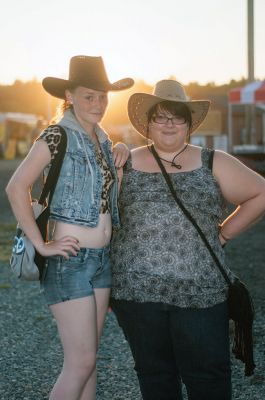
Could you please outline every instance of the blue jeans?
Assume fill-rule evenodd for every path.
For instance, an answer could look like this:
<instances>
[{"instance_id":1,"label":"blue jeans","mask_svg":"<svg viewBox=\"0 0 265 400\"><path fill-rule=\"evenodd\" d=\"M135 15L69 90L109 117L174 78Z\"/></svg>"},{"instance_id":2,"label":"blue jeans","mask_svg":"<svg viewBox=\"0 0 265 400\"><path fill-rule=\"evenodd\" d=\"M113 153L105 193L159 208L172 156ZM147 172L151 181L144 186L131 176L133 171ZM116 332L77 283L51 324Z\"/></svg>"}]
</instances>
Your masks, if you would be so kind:
<instances>
[{"instance_id":1,"label":"blue jeans","mask_svg":"<svg viewBox=\"0 0 265 400\"><path fill-rule=\"evenodd\" d=\"M231 400L231 374L229 340L229 329L227 303L222 303L210 308L202 309L181 308L160 303L139 303L131 301L117 300L112 299L111 305L114 312L129 344L132 352L143 400L182 400L182 382L186 385L189 400Z\"/></svg>"}]
</instances>

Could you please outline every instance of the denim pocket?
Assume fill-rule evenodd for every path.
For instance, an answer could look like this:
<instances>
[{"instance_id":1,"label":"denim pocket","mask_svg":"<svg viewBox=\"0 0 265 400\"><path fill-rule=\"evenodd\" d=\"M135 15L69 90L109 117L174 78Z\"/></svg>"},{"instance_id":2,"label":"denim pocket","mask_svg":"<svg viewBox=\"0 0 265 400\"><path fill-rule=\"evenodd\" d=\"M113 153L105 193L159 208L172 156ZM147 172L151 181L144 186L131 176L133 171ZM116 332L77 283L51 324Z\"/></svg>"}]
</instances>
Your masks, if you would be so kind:
<instances>
[{"instance_id":1,"label":"denim pocket","mask_svg":"<svg viewBox=\"0 0 265 400\"><path fill-rule=\"evenodd\" d=\"M88 167L86 158L85 153L81 152L77 153L71 153L70 156L71 164L73 175L75 178L78 178L86 176L88 174L90 174L90 171Z\"/></svg>"},{"instance_id":2,"label":"denim pocket","mask_svg":"<svg viewBox=\"0 0 265 400\"><path fill-rule=\"evenodd\" d=\"M76 268L82 268L85 264L86 266L86 254L82 253L84 252L79 252L76 257L75 255L69 254L69 258L67 259L61 256L60 265L61 270L74 269L76 270Z\"/></svg>"}]
</instances>

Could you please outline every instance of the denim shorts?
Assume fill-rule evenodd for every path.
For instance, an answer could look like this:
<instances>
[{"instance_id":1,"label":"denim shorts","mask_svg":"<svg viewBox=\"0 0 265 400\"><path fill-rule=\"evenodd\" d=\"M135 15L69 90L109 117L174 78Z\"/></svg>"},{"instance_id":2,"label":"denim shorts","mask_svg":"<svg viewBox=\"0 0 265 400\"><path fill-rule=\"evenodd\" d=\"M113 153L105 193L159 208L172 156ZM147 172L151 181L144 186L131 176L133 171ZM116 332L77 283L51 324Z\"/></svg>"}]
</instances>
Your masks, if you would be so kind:
<instances>
[{"instance_id":1,"label":"denim shorts","mask_svg":"<svg viewBox=\"0 0 265 400\"><path fill-rule=\"evenodd\" d=\"M44 294L47 304L50 305L70 300L93 295L95 288L111 288L111 273L109 259L109 253L110 247L107 246L103 248L81 248L76 256L71 255L68 260L61 256L52 256L47 258L44 272L43 273L41 283L41 292Z\"/></svg>"}]
</instances>

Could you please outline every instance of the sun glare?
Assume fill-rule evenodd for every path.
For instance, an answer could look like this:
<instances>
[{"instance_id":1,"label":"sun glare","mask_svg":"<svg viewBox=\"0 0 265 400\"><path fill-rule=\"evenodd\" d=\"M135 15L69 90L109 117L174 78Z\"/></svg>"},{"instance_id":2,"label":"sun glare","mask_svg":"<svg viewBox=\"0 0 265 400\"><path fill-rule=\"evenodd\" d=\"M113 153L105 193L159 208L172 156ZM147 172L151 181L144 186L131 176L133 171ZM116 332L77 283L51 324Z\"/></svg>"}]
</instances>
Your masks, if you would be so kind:
<instances>
[{"instance_id":1,"label":"sun glare","mask_svg":"<svg viewBox=\"0 0 265 400\"><path fill-rule=\"evenodd\" d=\"M72 7L68 7L68 0L65 0L65 7L61 8L61 2L52 2L53 13L50 12L49 1L43 2L28 0L21 2L10 0L1 11L1 37L9 38L0 42L0 55L5 62L0 65L0 84L12 83L15 79L30 80L35 76L39 81L48 76L68 78L69 59L76 54L102 55L110 83L126 77L139 78L153 85L156 81L173 75L185 84L192 81L203 83L214 81L218 83L228 82L232 79L239 79L247 74L247 1L237 0L204 0L204 7L196 0L188 0L184 3L180 0L153 0L151 6L140 0L135 0L129 14L123 0L102 0L88 8L88 2L84 0L76 0L74 22L73 20ZM255 0L255 76L264 79L265 61L265 53L263 49L265 33L263 18L265 11L265 0ZM19 25L23 13L23 30ZM9 24L11 14L13 23Z\"/></svg>"}]
</instances>

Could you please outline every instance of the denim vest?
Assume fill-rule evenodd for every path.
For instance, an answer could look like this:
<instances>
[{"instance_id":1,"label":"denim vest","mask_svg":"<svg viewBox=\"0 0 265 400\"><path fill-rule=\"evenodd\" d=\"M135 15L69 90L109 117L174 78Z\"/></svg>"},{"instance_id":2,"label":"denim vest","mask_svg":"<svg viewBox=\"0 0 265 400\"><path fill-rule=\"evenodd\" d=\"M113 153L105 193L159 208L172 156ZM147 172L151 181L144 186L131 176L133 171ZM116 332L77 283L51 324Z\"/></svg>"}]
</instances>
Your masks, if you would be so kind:
<instances>
[{"instance_id":1,"label":"denim vest","mask_svg":"<svg viewBox=\"0 0 265 400\"><path fill-rule=\"evenodd\" d=\"M99 214L103 181L102 178L101 170L96 161L95 146L87 134L76 119L72 111L67 110L58 124L62 126L66 132L67 136L67 148L57 184L50 207L50 218L72 224L81 225L89 227L96 227L99 220ZM118 181L111 150L112 144L105 132L97 125L96 132L102 151L107 162L115 179L110 191L110 204L112 223L114 227L119 227L120 223L117 201L118 191Z\"/></svg>"}]
</instances>

